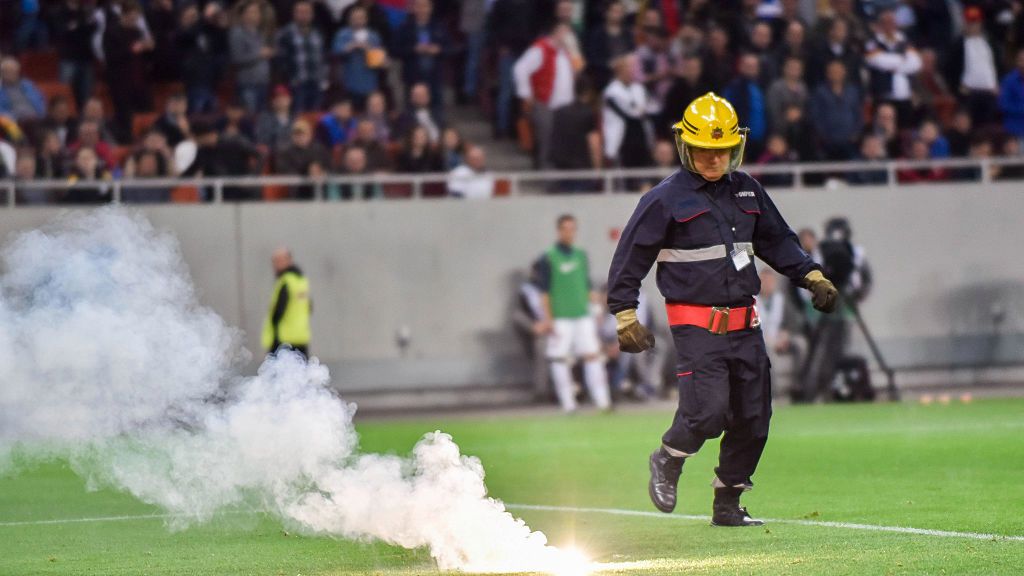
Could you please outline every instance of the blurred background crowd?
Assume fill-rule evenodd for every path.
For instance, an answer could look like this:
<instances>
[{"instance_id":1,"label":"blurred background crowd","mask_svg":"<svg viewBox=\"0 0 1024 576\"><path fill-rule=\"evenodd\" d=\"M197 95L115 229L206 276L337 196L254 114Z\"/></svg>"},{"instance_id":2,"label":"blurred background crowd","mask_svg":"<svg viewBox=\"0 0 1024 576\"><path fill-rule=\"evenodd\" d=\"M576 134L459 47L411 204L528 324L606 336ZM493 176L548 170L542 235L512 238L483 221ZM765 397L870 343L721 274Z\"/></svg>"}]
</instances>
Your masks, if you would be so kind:
<instances>
[{"instance_id":1,"label":"blurred background crowd","mask_svg":"<svg viewBox=\"0 0 1024 576\"><path fill-rule=\"evenodd\" d=\"M712 90L732 101L749 130L747 165L792 162L1018 156L1024 136L1024 22L1018 0L435 0L53 0L0 0L0 178L105 181L122 177L450 173L427 194L486 197L495 194L486 153L508 139L539 169L674 166L678 162L669 127L692 98ZM105 202L106 187L80 187L26 194L25 202ZM977 177L972 171L924 168L899 171L901 183ZM270 187L224 191L227 200L312 195L309 189ZM403 192L374 183L332 187L329 198L379 197ZM462 136L460 118L485 118L491 128L471 144ZM174 198L174 188L126 191L125 199L159 201ZM885 172L858 171L845 177L853 183L885 182ZM1004 168L994 178L1023 177L1021 167ZM519 165L495 154L490 166L504 169ZM792 176L767 176L765 184L787 186Z\"/></svg>"}]
</instances>

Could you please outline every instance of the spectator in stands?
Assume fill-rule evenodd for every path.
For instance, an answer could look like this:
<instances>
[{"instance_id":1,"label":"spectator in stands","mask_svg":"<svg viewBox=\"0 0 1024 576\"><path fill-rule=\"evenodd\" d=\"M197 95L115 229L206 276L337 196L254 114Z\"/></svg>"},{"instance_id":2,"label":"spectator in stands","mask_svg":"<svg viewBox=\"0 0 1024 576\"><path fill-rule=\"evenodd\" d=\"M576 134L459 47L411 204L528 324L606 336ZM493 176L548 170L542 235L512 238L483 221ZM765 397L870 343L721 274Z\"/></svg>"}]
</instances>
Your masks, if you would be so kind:
<instances>
[{"instance_id":1,"label":"spectator in stands","mask_svg":"<svg viewBox=\"0 0 1024 576\"><path fill-rule=\"evenodd\" d=\"M371 172L382 172L389 171L392 167L392 159L384 143L377 139L375 125L370 120L362 120L357 123L355 134L349 143L349 147L357 147L363 149L367 159L367 169Z\"/></svg>"},{"instance_id":2,"label":"spectator in stands","mask_svg":"<svg viewBox=\"0 0 1024 576\"><path fill-rule=\"evenodd\" d=\"M266 147L268 151L273 152L289 144L291 140L291 131L295 118L292 109L292 99L288 87L282 84L276 86L273 91L270 109L261 113L257 117L255 130L256 144Z\"/></svg>"},{"instance_id":3,"label":"spectator in stands","mask_svg":"<svg viewBox=\"0 0 1024 576\"><path fill-rule=\"evenodd\" d=\"M705 36L703 30L694 25L692 21L684 21L679 28L673 40L672 40L670 49L677 59L685 58L691 56L700 56L704 49Z\"/></svg>"},{"instance_id":4,"label":"spectator in stands","mask_svg":"<svg viewBox=\"0 0 1024 576\"><path fill-rule=\"evenodd\" d=\"M650 161L649 128L646 123L646 92L643 86L634 80L633 73L634 65L632 56L626 54L614 62L615 79L604 89L603 99L602 122L604 154L610 166L630 168L648 166Z\"/></svg>"},{"instance_id":5,"label":"spectator in stands","mask_svg":"<svg viewBox=\"0 0 1024 576\"><path fill-rule=\"evenodd\" d=\"M313 5L307 0L299 0L293 5L292 22L281 30L277 36L277 47L275 54L280 77L289 84L292 96L293 111L298 112L314 111L320 108L323 88L327 80L327 69L323 58L324 52L324 40L320 33L313 26Z\"/></svg>"},{"instance_id":6,"label":"spectator in stands","mask_svg":"<svg viewBox=\"0 0 1024 576\"><path fill-rule=\"evenodd\" d=\"M948 82L950 86L958 86L964 104L971 114L972 120L976 125L985 125L998 119L998 101L999 87L993 47L984 30L984 17L981 9L977 6L968 6L964 12L964 22L963 37L957 39L953 45L950 55L948 67Z\"/></svg>"},{"instance_id":7,"label":"spectator in stands","mask_svg":"<svg viewBox=\"0 0 1024 576\"><path fill-rule=\"evenodd\" d=\"M341 184L338 188L338 192L342 200L361 199L366 200L380 198L382 194L380 187L369 178L370 173L368 169L366 155L363 149L356 147L346 149L343 160L342 174L352 177L363 176L367 178Z\"/></svg>"},{"instance_id":8,"label":"spectator in stands","mask_svg":"<svg viewBox=\"0 0 1024 576\"><path fill-rule=\"evenodd\" d=\"M253 144L255 137L255 128L251 118L246 112L243 102L231 102L226 105L223 115L219 123L223 136L242 137Z\"/></svg>"},{"instance_id":9,"label":"spectator in stands","mask_svg":"<svg viewBox=\"0 0 1024 576\"><path fill-rule=\"evenodd\" d=\"M332 105L328 114L323 115L316 127L317 138L325 148L329 149L349 143L355 135L358 122L355 116L351 100L343 97L336 100Z\"/></svg>"},{"instance_id":10,"label":"spectator in stands","mask_svg":"<svg viewBox=\"0 0 1024 576\"><path fill-rule=\"evenodd\" d=\"M463 163L464 154L467 146L460 132L454 128L449 127L443 131L440 144L440 153L442 164L442 169L446 171L452 170Z\"/></svg>"},{"instance_id":11,"label":"spectator in stands","mask_svg":"<svg viewBox=\"0 0 1024 576\"><path fill-rule=\"evenodd\" d=\"M647 112L648 116L653 123L664 119L664 106L665 98L673 83L674 72L676 68L675 59L669 51L667 31L659 24L646 26L642 30L642 39L634 53L636 68L634 72L635 79L643 84L648 91ZM658 15L656 11L648 10L645 15ZM678 110L673 113L678 115Z\"/></svg>"},{"instance_id":12,"label":"spectator in stands","mask_svg":"<svg viewBox=\"0 0 1024 576\"><path fill-rule=\"evenodd\" d=\"M176 0L151 0L146 3L145 21L154 43L152 54L153 72L153 80L161 82L180 81L180 56L177 50L177 35L180 18L175 5Z\"/></svg>"},{"instance_id":13,"label":"spectator in stands","mask_svg":"<svg viewBox=\"0 0 1024 576\"><path fill-rule=\"evenodd\" d=\"M291 131L291 143L277 152L274 163L275 173L287 175L299 175L311 177L319 177L325 174L330 165L329 155L322 145L314 140L311 126L304 120L294 121ZM293 197L307 199L312 198L313 190L311 186L301 186L293 190Z\"/></svg>"},{"instance_id":14,"label":"spectator in stands","mask_svg":"<svg viewBox=\"0 0 1024 576\"><path fill-rule=\"evenodd\" d=\"M109 202L111 198L110 175L101 163L94 149L87 147L81 147L76 151L68 182L72 185L62 191L60 202L68 204L97 204ZM86 185L78 184L82 182L92 183Z\"/></svg>"},{"instance_id":15,"label":"spectator in stands","mask_svg":"<svg viewBox=\"0 0 1024 576\"><path fill-rule=\"evenodd\" d=\"M486 170L486 155L483 149L478 146L470 146L466 147L465 162L449 172L448 185L449 196L468 199L485 199L493 196L495 181L493 176Z\"/></svg>"},{"instance_id":16,"label":"spectator in stands","mask_svg":"<svg viewBox=\"0 0 1024 576\"><path fill-rule=\"evenodd\" d=\"M168 144L164 134L154 129L149 131L144 135L140 144L125 163L125 176L131 178L136 174L149 172L148 167L140 169L138 165L139 158L145 155L152 156L155 163L151 176L169 177L175 174L175 169L173 153Z\"/></svg>"},{"instance_id":17,"label":"spectator in stands","mask_svg":"<svg viewBox=\"0 0 1024 576\"><path fill-rule=\"evenodd\" d=\"M430 95L431 109L435 117L443 118L443 96L442 92L443 72L442 65L448 42L447 37L441 24L433 19L433 4L431 0L412 0L411 12L397 32L395 42L395 51L402 61L402 75L405 86L409 88L422 83L429 87Z\"/></svg>"},{"instance_id":18,"label":"spectator in stands","mask_svg":"<svg viewBox=\"0 0 1024 576\"><path fill-rule=\"evenodd\" d=\"M390 115L388 114L386 100L382 92L377 91L370 94L367 99L366 109L362 118L374 123L376 138L382 142L388 142L392 140L392 132Z\"/></svg>"},{"instance_id":19,"label":"spectator in stands","mask_svg":"<svg viewBox=\"0 0 1024 576\"><path fill-rule=\"evenodd\" d=\"M538 39L516 62L513 69L517 96L521 99L523 112L530 118L534 139L534 167L543 169L551 167L551 158L554 114L557 110L572 103L574 98L574 80L575 74L569 52L566 47L567 40L573 33L567 24L559 24L549 34Z\"/></svg>"},{"instance_id":20,"label":"spectator in stands","mask_svg":"<svg viewBox=\"0 0 1024 576\"><path fill-rule=\"evenodd\" d=\"M397 159L397 171L403 173L430 173L442 171L441 158L430 144L429 138L423 126L416 126L407 135Z\"/></svg>"},{"instance_id":21,"label":"spectator in stands","mask_svg":"<svg viewBox=\"0 0 1024 576\"><path fill-rule=\"evenodd\" d=\"M40 143L35 159L35 177L42 179L62 179L68 175L68 160L65 146L56 132L46 130L39 139Z\"/></svg>"},{"instance_id":22,"label":"spectator in stands","mask_svg":"<svg viewBox=\"0 0 1024 576\"><path fill-rule=\"evenodd\" d=\"M349 22L351 12L357 9L361 9L366 12L368 21L368 27L375 32L381 39L384 46L389 47L392 43L390 18L388 12L378 4L376 0L356 0L341 13L340 22Z\"/></svg>"},{"instance_id":23,"label":"spectator in stands","mask_svg":"<svg viewBox=\"0 0 1024 576\"><path fill-rule=\"evenodd\" d=\"M182 93L176 93L169 96L165 105L165 111L154 123L152 128L162 133L166 139L169 146L173 149L182 141L190 137L190 127L187 115L187 97Z\"/></svg>"},{"instance_id":24,"label":"spectator in stands","mask_svg":"<svg viewBox=\"0 0 1024 576\"><path fill-rule=\"evenodd\" d=\"M616 0L612 0L605 5L601 26L596 28L591 31L585 44L585 56L587 64L587 73L597 89L602 89L613 80L612 63L622 56L631 52L634 48L632 32L624 23L625 11L622 2Z\"/></svg>"},{"instance_id":25,"label":"spectator in stands","mask_svg":"<svg viewBox=\"0 0 1024 576\"><path fill-rule=\"evenodd\" d=\"M378 89L378 69L384 66L386 54L382 40L376 32L368 27L368 16L366 10L357 7L349 12L348 27L339 30L333 39L332 54L339 59L341 66L340 82L358 110L364 110L368 96Z\"/></svg>"},{"instance_id":26,"label":"spectator in stands","mask_svg":"<svg viewBox=\"0 0 1024 576\"><path fill-rule=\"evenodd\" d=\"M490 0L462 0L459 24L459 30L465 38L466 48L466 56L461 91L462 101L473 101L478 95L481 61L484 51L486 35L485 30L487 11L491 4Z\"/></svg>"},{"instance_id":27,"label":"spectator in stands","mask_svg":"<svg viewBox=\"0 0 1024 576\"><path fill-rule=\"evenodd\" d=\"M868 133L861 140L860 151L856 160L860 162L881 163L887 159L885 141L880 135ZM847 175L847 181L853 185L884 185L888 182L887 172L883 169L876 170L864 169Z\"/></svg>"},{"instance_id":28,"label":"spectator in stands","mask_svg":"<svg viewBox=\"0 0 1024 576\"><path fill-rule=\"evenodd\" d=\"M660 139L655 142L652 154L653 167L667 170L670 169L674 171L678 166L679 163L678 152L673 142L664 139Z\"/></svg>"},{"instance_id":29,"label":"spectator in stands","mask_svg":"<svg viewBox=\"0 0 1024 576\"><path fill-rule=\"evenodd\" d=\"M419 125L426 129L432 144L436 145L439 141L443 126L439 118L433 111L431 104L431 93L427 84L421 83L411 86L407 109L399 117L396 123L398 135L404 137L414 126Z\"/></svg>"},{"instance_id":30,"label":"spectator in stands","mask_svg":"<svg viewBox=\"0 0 1024 576\"><path fill-rule=\"evenodd\" d=\"M787 24L782 42L775 55L775 70L782 70L787 60L791 58L796 58L802 63L806 62L809 57L810 49L806 40L806 29L804 24L797 20L792 20ZM806 71L802 67L801 74Z\"/></svg>"},{"instance_id":31,"label":"spectator in stands","mask_svg":"<svg viewBox=\"0 0 1024 576\"><path fill-rule=\"evenodd\" d=\"M275 54L272 44L273 29L272 14L267 13L269 7L264 0L246 0L239 4L235 11L235 23L231 28L229 34L230 57L235 77L239 99L250 114L257 114L266 109L271 77L271 61Z\"/></svg>"},{"instance_id":32,"label":"spectator in stands","mask_svg":"<svg viewBox=\"0 0 1024 576\"><path fill-rule=\"evenodd\" d=\"M714 25L707 34L707 47L704 53L703 64L704 78L713 91L722 91L734 76L735 62L733 54L729 47L730 39L726 29Z\"/></svg>"},{"instance_id":33,"label":"spectator in stands","mask_svg":"<svg viewBox=\"0 0 1024 576\"><path fill-rule=\"evenodd\" d=\"M120 16L106 23L102 43L106 66L108 90L113 103L115 136L122 142L130 141L133 114L148 109L150 104L147 56L154 46L153 40L146 36L139 25L142 15L138 4L133 0L128 0L121 4Z\"/></svg>"},{"instance_id":34,"label":"spectator in stands","mask_svg":"<svg viewBox=\"0 0 1024 576\"><path fill-rule=\"evenodd\" d=\"M89 121L95 122L99 126L101 139L111 142L115 142L115 136L109 125L104 109L103 101L96 97L92 97L87 100L79 115L78 123Z\"/></svg>"},{"instance_id":35,"label":"spectator in stands","mask_svg":"<svg viewBox=\"0 0 1024 576\"><path fill-rule=\"evenodd\" d=\"M948 141L941 133L938 125L933 119L926 119L921 124L917 132L917 137L927 144L929 151L929 157L934 158L946 158L950 157L950 146Z\"/></svg>"},{"instance_id":36,"label":"spectator in stands","mask_svg":"<svg viewBox=\"0 0 1024 576\"><path fill-rule=\"evenodd\" d=\"M552 166L559 170L577 170L596 169L601 167L602 155L600 143L599 119L594 107L594 94L588 80L584 77L577 81L576 97L572 103L555 111L552 126L552 132L558 135L558 145L552 148L550 158ZM564 183L575 190L578 181Z\"/></svg>"},{"instance_id":37,"label":"spectator in stands","mask_svg":"<svg viewBox=\"0 0 1024 576\"><path fill-rule=\"evenodd\" d=\"M909 127L912 121L911 88L911 78L921 69L921 61L916 49L899 29L894 9L886 8L879 12L874 34L865 47L865 61L870 73L871 96L878 102L889 102L896 107L901 127Z\"/></svg>"},{"instance_id":38,"label":"spectator in stands","mask_svg":"<svg viewBox=\"0 0 1024 576\"><path fill-rule=\"evenodd\" d=\"M512 136L513 122L513 108L514 81L512 71L514 63L535 38L535 0L495 0L488 15L486 33L491 41L498 60L498 90L495 114L495 137L504 138Z\"/></svg>"},{"instance_id":39,"label":"spectator in stands","mask_svg":"<svg viewBox=\"0 0 1024 576\"><path fill-rule=\"evenodd\" d=\"M757 21L752 28L749 42L750 48L750 53L755 55L759 61L759 72L758 84L763 90L767 90L778 75L778 68L777 53L773 45L773 36L771 26L767 21Z\"/></svg>"},{"instance_id":40,"label":"spectator in stands","mask_svg":"<svg viewBox=\"0 0 1024 576\"><path fill-rule=\"evenodd\" d=\"M22 186L21 183L30 183L38 178L38 169L36 157L33 150L26 148L18 152L12 172L8 175L2 174L7 170L0 159L0 177L13 177L16 185L15 193L18 205L39 205L51 203L53 199L53 194L51 190L39 188Z\"/></svg>"},{"instance_id":41,"label":"spectator in stands","mask_svg":"<svg viewBox=\"0 0 1024 576\"><path fill-rule=\"evenodd\" d=\"M805 113L805 107L795 104L790 104L784 109L782 122L777 131L786 141L789 149L795 156L795 161L803 162L821 160L820 146L813 136L814 130L811 121Z\"/></svg>"},{"instance_id":42,"label":"spectator in stands","mask_svg":"<svg viewBox=\"0 0 1024 576\"><path fill-rule=\"evenodd\" d=\"M164 178L169 176L166 163L159 153L150 150L140 149L131 156L126 164L125 173L126 177L135 179ZM121 200L126 203L167 203L170 199L170 188L163 186L158 187L135 185L129 185L121 189Z\"/></svg>"},{"instance_id":43,"label":"spectator in stands","mask_svg":"<svg viewBox=\"0 0 1024 576\"><path fill-rule=\"evenodd\" d=\"M102 162L101 168L108 170L115 168L115 161L111 144L103 140L100 131L98 124L94 121L86 120L81 123L78 130L76 141L71 144L68 149L71 154L77 158L77 152L82 148L88 148L94 151L98 160Z\"/></svg>"},{"instance_id":44,"label":"spectator in stands","mask_svg":"<svg viewBox=\"0 0 1024 576\"><path fill-rule=\"evenodd\" d=\"M767 140L765 150L758 159L756 163L760 165L793 163L798 160L796 153L790 149L789 144L784 136L779 133L772 133ZM761 175L758 179L765 187L790 187L793 183L793 174L774 173Z\"/></svg>"},{"instance_id":45,"label":"spectator in stands","mask_svg":"<svg viewBox=\"0 0 1024 576\"><path fill-rule=\"evenodd\" d=\"M14 57L7 57L0 60L0 115L7 115L19 122L41 118L45 112L45 99L34 82L27 78L22 77L20 63Z\"/></svg>"},{"instance_id":46,"label":"spectator in stands","mask_svg":"<svg viewBox=\"0 0 1024 576\"><path fill-rule=\"evenodd\" d=\"M967 157L970 151L971 141L974 131L974 127L970 115L966 109L958 109L954 114L951 125L944 135L949 143L950 153L952 157ZM1021 121L1022 132L1024 132L1024 90L1022 90L1022 109ZM1013 131L1007 129L1012 135Z\"/></svg>"},{"instance_id":47,"label":"spectator in stands","mask_svg":"<svg viewBox=\"0 0 1024 576\"><path fill-rule=\"evenodd\" d=\"M252 173L253 162L257 155L255 148L246 146L244 142L230 138L222 139L214 122L196 122L194 129L195 140L198 147L194 161L183 171L182 176L187 177L199 176L208 178L222 176L244 176ZM246 192L224 188L224 199L233 199L247 196ZM208 200L213 200L213 189L204 189L203 196Z\"/></svg>"},{"instance_id":48,"label":"spectator in stands","mask_svg":"<svg viewBox=\"0 0 1024 576\"><path fill-rule=\"evenodd\" d=\"M883 140L886 150L887 156L891 158L899 158L902 154L902 147L903 143L900 136L899 123L897 109L892 103L881 103L876 108L873 122L868 128L869 132L880 136Z\"/></svg>"},{"instance_id":49,"label":"spectator in stands","mask_svg":"<svg viewBox=\"0 0 1024 576\"><path fill-rule=\"evenodd\" d=\"M834 60L841 60L848 71L855 72L848 80L860 90L861 86L860 74L861 60L859 45L850 37L848 20L840 18L832 18L827 25L827 31L810 52L807 62L807 75L808 85L812 90L821 84L827 81L827 65Z\"/></svg>"},{"instance_id":50,"label":"spectator in stands","mask_svg":"<svg viewBox=\"0 0 1024 576\"><path fill-rule=\"evenodd\" d=\"M855 155L856 145L862 126L862 112L860 96L857 90L847 79L847 69L842 60L832 60L826 67L826 81L815 89L809 103L810 118L817 140L821 142L821 151L825 160L842 161L851 159Z\"/></svg>"},{"instance_id":51,"label":"spectator in stands","mask_svg":"<svg viewBox=\"0 0 1024 576\"><path fill-rule=\"evenodd\" d=\"M80 109L93 92L95 78L92 47L92 37L98 28L95 3L88 0L65 0L55 12L53 20L54 36L60 60L60 81L71 87L77 105Z\"/></svg>"},{"instance_id":52,"label":"spectator in stands","mask_svg":"<svg viewBox=\"0 0 1024 576\"><path fill-rule=\"evenodd\" d=\"M77 138L77 123L71 114L70 101L63 94L55 94L49 101L46 115L38 125L38 132L52 131L57 135L61 144L66 145Z\"/></svg>"},{"instance_id":53,"label":"spectator in stands","mask_svg":"<svg viewBox=\"0 0 1024 576\"><path fill-rule=\"evenodd\" d=\"M767 133L768 120L764 95L757 83L759 71L758 66L758 59L753 54L745 54L740 57L738 65L738 74L734 80L728 84L723 92L723 96L732 103L739 117L743 119L749 129L747 136L746 153L755 158L759 156L764 144Z\"/></svg>"},{"instance_id":54,"label":"spectator in stands","mask_svg":"<svg viewBox=\"0 0 1024 576\"><path fill-rule=\"evenodd\" d=\"M992 178L996 180L1019 180L1024 179L1024 164L1018 163L991 167L992 173ZM1002 139L999 148L999 155L1005 158L1015 158L1019 159L1021 156L1021 145L1020 140L1012 136L1008 135Z\"/></svg>"},{"instance_id":55,"label":"spectator in stands","mask_svg":"<svg viewBox=\"0 0 1024 576\"><path fill-rule=\"evenodd\" d=\"M19 53L30 48L41 48L46 46L48 41L48 31L47 24L41 15L41 0L21 0L16 3L18 8L14 8L15 2L9 2L3 10L17 11L17 27L14 34L14 52Z\"/></svg>"},{"instance_id":56,"label":"spectator in stands","mask_svg":"<svg viewBox=\"0 0 1024 576\"><path fill-rule=\"evenodd\" d=\"M1003 115L1003 126L1006 131L1018 139L1024 139L1024 49L1019 49L1016 54L1015 69L1004 76L1001 82L999 101L999 107Z\"/></svg>"},{"instance_id":57,"label":"spectator in stands","mask_svg":"<svg viewBox=\"0 0 1024 576\"><path fill-rule=\"evenodd\" d=\"M688 104L698 97L710 91L710 87L703 79L703 61L698 55L692 54L684 57L679 64L678 74L665 97L663 118L656 123L658 127L670 126L681 118L683 111Z\"/></svg>"},{"instance_id":58,"label":"spectator in stands","mask_svg":"<svg viewBox=\"0 0 1024 576\"><path fill-rule=\"evenodd\" d=\"M957 106L957 102L950 90L945 78L938 68L937 56L935 50L930 48L920 50L921 68L918 74L914 76L912 90L923 109L925 114L948 119L953 113Z\"/></svg>"},{"instance_id":59,"label":"spectator in stands","mask_svg":"<svg viewBox=\"0 0 1024 576\"><path fill-rule=\"evenodd\" d=\"M767 93L767 100L769 124L776 131L780 130L785 121L784 116L786 108L793 104L803 108L808 100L808 93L807 86L803 79L804 73L804 66L803 61L796 57L790 57L785 60L782 67L783 73L782 77L773 82Z\"/></svg>"},{"instance_id":60,"label":"spectator in stands","mask_svg":"<svg viewBox=\"0 0 1024 576\"><path fill-rule=\"evenodd\" d=\"M948 173L943 167L918 167L916 168L908 168L900 170L897 175L898 182L902 184L936 182L948 179ZM923 139L918 137L912 140L909 147L908 156L908 160L921 161L925 161L930 159L930 144Z\"/></svg>"},{"instance_id":61,"label":"spectator in stands","mask_svg":"<svg viewBox=\"0 0 1024 576\"><path fill-rule=\"evenodd\" d=\"M181 21L176 41L176 45L181 61L182 79L185 85L188 102L188 112L192 115L212 113L215 109L217 100L216 92L221 79L226 56L229 49L227 26L227 16L215 1L206 4L201 15L197 6L186 6L182 12Z\"/></svg>"}]
</instances>

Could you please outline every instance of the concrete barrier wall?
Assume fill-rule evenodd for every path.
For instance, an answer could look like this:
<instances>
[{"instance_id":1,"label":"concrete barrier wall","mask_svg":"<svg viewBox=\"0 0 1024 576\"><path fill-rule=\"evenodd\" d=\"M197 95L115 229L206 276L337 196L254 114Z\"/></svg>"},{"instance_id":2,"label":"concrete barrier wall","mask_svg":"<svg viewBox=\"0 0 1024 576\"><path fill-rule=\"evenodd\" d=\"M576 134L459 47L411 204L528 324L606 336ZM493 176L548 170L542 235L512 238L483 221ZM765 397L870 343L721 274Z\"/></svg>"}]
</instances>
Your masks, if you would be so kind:
<instances>
[{"instance_id":1,"label":"concrete barrier wall","mask_svg":"<svg viewBox=\"0 0 1024 576\"><path fill-rule=\"evenodd\" d=\"M501 384L520 377L515 361L523 353L507 321L516 279L553 240L555 220L560 213L574 213L580 221L580 244L590 252L594 281L603 283L614 246L611 232L623 226L639 197L634 195L509 198L480 203L443 200L314 204L286 203L203 206L156 206L142 209L157 227L175 232L204 301L247 332L250 349L258 353L258 337L273 280L268 255L278 245L288 245L311 280L314 305L314 352L338 373L360 378L353 388L426 385ZM893 190L868 188L774 192L773 197L792 227L819 226L831 215L849 216L857 242L864 245L876 275L875 291L862 311L895 364L904 366L985 361L1024 361L1024 267L1017 248L1024 244L1024 191L1017 186L934 185ZM61 212L55 208L20 208L1 212L0 234L36 226ZM407 327L412 340L404 354L395 341L399 328ZM994 314L1003 318L996 330L992 320Z\"/></svg>"}]
</instances>

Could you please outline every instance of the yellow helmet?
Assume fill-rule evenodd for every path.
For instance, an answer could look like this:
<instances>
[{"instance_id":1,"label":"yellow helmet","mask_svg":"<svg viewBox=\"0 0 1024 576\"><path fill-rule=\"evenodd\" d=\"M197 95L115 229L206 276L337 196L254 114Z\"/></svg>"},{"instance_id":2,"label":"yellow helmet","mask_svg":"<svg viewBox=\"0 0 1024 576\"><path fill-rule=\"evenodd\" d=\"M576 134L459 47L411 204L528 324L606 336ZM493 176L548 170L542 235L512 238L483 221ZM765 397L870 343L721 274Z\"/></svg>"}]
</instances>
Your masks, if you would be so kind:
<instances>
[{"instance_id":1,"label":"yellow helmet","mask_svg":"<svg viewBox=\"0 0 1024 576\"><path fill-rule=\"evenodd\" d=\"M732 105L725 99L710 92L693 100L684 111L683 118L672 127L680 160L688 170L696 172L689 150L690 147L709 149L732 149L728 171L736 171L742 162L748 129L739 127L738 115Z\"/></svg>"}]
</instances>

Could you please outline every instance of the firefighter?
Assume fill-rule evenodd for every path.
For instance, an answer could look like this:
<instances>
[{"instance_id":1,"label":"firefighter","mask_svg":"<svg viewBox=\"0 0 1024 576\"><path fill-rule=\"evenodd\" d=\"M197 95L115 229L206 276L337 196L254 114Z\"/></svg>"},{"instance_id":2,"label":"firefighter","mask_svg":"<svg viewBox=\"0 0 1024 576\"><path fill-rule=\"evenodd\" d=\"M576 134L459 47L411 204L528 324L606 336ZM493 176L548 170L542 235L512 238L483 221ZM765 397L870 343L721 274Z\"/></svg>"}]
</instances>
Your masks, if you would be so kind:
<instances>
[{"instance_id":1,"label":"firefighter","mask_svg":"<svg viewBox=\"0 0 1024 576\"><path fill-rule=\"evenodd\" d=\"M761 526L739 503L741 493L754 487L752 478L767 439L771 412L770 366L754 303L760 286L753 260L754 255L811 293L814 307L828 313L836 306L837 291L806 252L760 184L749 175L739 171L747 136L731 103L711 92L692 101L673 130L682 167L644 195L622 233L609 272L608 308L616 317L621 350L636 353L654 346L654 336L637 321L636 310L642 280L657 261L657 284L666 301L668 317L677 353L678 408L660 447L651 454L649 493L656 508L668 514L675 509L677 485L685 460L698 452L704 442L724 434L714 480L713 526Z\"/></svg>"}]
</instances>

